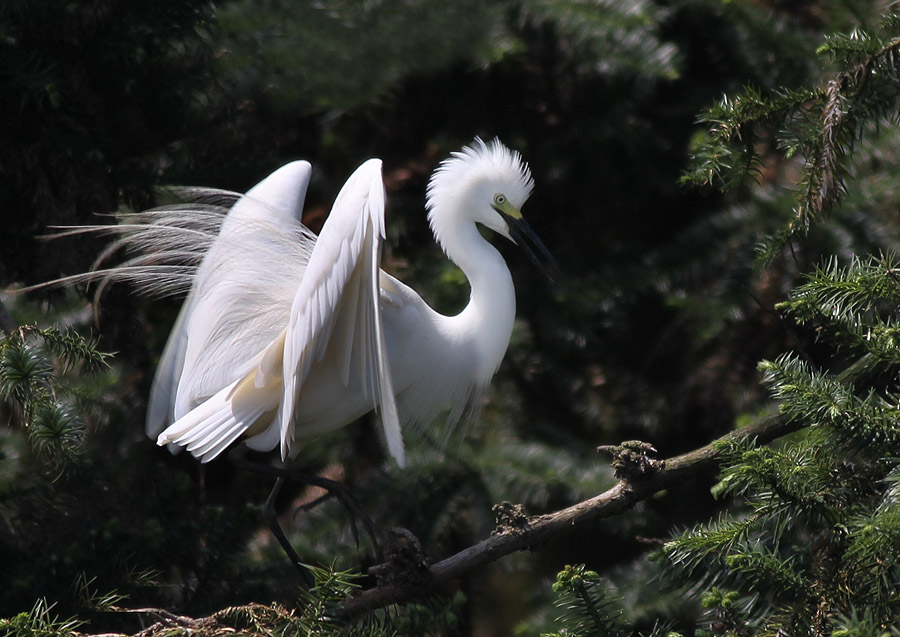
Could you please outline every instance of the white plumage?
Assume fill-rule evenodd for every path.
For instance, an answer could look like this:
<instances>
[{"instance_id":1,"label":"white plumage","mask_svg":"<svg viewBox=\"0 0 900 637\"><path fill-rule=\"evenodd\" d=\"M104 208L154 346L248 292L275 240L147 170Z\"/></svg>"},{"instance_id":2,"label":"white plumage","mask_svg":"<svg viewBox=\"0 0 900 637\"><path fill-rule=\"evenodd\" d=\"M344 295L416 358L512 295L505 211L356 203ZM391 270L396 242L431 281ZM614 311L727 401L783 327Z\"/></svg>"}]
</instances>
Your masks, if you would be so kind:
<instances>
[{"instance_id":1,"label":"white plumage","mask_svg":"<svg viewBox=\"0 0 900 637\"><path fill-rule=\"evenodd\" d=\"M145 287L183 288L183 278L193 271L193 283L157 369L148 410L147 431L161 443L182 446L206 463L239 439L257 451L279 448L283 459L298 453L303 441L346 425L374 408L379 411L389 451L400 466L406 463L400 424L429 424L445 409L455 421L495 374L508 346L515 315L515 293L511 275L501 255L477 230L478 223L521 245L535 261L526 237L550 260L550 256L518 212L534 187L529 170L519 156L496 140L488 144L479 140L442 163L429 182L426 204L430 226L447 256L462 269L472 288L469 302L457 316L445 316L430 308L413 289L379 269L385 204L380 160L369 160L357 169L342 188L318 238L298 221L311 172L307 162L294 162L277 170L233 204L216 235L183 219L193 213L185 207L151 212L124 227L122 241L157 255L170 269L148 258L94 274L137 280ZM202 236L195 250L184 236L192 231ZM198 266L184 263L199 253L204 256Z\"/></svg>"}]
</instances>

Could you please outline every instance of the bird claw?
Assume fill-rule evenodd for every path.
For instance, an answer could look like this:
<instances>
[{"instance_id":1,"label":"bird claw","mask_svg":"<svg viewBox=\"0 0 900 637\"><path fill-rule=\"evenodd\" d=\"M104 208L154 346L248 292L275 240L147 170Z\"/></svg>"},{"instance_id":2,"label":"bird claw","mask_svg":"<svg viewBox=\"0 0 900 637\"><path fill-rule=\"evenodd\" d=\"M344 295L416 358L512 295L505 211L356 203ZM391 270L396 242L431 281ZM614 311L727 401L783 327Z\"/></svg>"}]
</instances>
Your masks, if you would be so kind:
<instances>
[{"instance_id":1,"label":"bird claw","mask_svg":"<svg viewBox=\"0 0 900 637\"><path fill-rule=\"evenodd\" d=\"M372 543L376 559L379 561L383 559L382 545L386 542L384 534L360 505L350 491L343 483L319 476L312 476L298 473L288 472L290 477L299 482L322 488L327 492L318 498L299 507L298 511L307 512L330 497L336 497L346 509L350 517L350 527L356 546L360 547L360 537L357 524L357 517L361 520L366 533Z\"/></svg>"},{"instance_id":2,"label":"bird claw","mask_svg":"<svg viewBox=\"0 0 900 637\"><path fill-rule=\"evenodd\" d=\"M339 482L318 476L305 474L285 468L277 467L248 460L245 456L246 452L241 446L230 453L230 459L240 468L277 478L263 508L263 516L274 536L292 563L298 568L307 584L312 585L312 577L282 530L275 509L275 501L285 482L290 480L324 489L327 493L309 503L299 507L298 511L308 511L329 497L336 497L344 505L350 516L351 531L357 546L361 546L357 523L357 516L362 520L365 530L373 545L376 560L381 561L383 557L382 545L386 542L384 535L362 508L344 484Z\"/></svg>"}]
</instances>

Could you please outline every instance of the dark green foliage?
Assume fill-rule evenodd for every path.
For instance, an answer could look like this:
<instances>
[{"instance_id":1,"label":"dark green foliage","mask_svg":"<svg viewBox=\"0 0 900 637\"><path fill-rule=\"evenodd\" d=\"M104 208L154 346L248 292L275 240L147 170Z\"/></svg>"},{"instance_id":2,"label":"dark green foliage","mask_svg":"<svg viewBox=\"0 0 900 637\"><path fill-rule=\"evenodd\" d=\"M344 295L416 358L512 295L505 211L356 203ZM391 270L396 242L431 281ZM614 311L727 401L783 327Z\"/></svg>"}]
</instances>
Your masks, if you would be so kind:
<instances>
[{"instance_id":1,"label":"dark green foliage","mask_svg":"<svg viewBox=\"0 0 900 637\"><path fill-rule=\"evenodd\" d=\"M596 572L588 570L582 565L567 567L558 573L553 589L557 597L555 604L562 612L557 621L564 627L559 632L547 633L547 637L557 637L570 636L574 637L609 636L624 634L624 626L619 619L620 611L616 609L614 601L608 599L601 578Z\"/></svg>"},{"instance_id":2,"label":"dark green foliage","mask_svg":"<svg viewBox=\"0 0 900 637\"><path fill-rule=\"evenodd\" d=\"M802 158L802 175L799 180L798 199L791 218L774 234L761 244L760 251L764 261L774 258L787 242L807 234L813 222L825 216L846 194L846 182L854 149L859 141L882 125L895 123L899 76L897 64L900 42L896 17L886 16L877 32L855 29L851 34L829 35L817 51L835 70L815 87L784 88L764 93L750 86L734 99L727 97L704 112L699 121L707 126L705 135L697 139L693 167L684 177L684 182L716 186L728 191L741 184L748 173L761 171L762 162L777 148L785 159Z\"/></svg>"},{"instance_id":3,"label":"dark green foliage","mask_svg":"<svg viewBox=\"0 0 900 637\"><path fill-rule=\"evenodd\" d=\"M66 637L75 633L76 629L82 626L84 622L74 619L61 620L53 612L53 606L42 599L37 601L30 612L23 612L9 619L0 618L0 630L10 637Z\"/></svg>"},{"instance_id":4,"label":"dark green foliage","mask_svg":"<svg viewBox=\"0 0 900 637\"><path fill-rule=\"evenodd\" d=\"M806 277L807 281L793 292L790 299L778 306L803 321L824 321L826 330L830 324L838 327L831 336L844 346L866 351L879 359L890 361L898 345L897 317L893 310L900 302L900 275L895 256L890 254L879 257L871 256L865 261L855 256L849 267L842 267L837 259L832 258L825 265Z\"/></svg>"},{"instance_id":5,"label":"dark green foliage","mask_svg":"<svg viewBox=\"0 0 900 637\"><path fill-rule=\"evenodd\" d=\"M297 619L286 629L302 635L325 635L337 637L354 637L414 635L430 634L434 631L452 631L458 620L458 611L462 601L459 597L446 600L434 599L411 604L402 609L392 608L369 614L356 621L341 621L335 618L335 612L343 601L360 588L363 577L357 573L337 571L333 568L310 567L316 584L310 590L301 591L297 603ZM270 625L264 623L263 628L271 630Z\"/></svg>"},{"instance_id":6,"label":"dark green foliage","mask_svg":"<svg viewBox=\"0 0 900 637\"><path fill-rule=\"evenodd\" d=\"M437 560L489 535L497 525L491 506L509 501L531 516L569 505L612 484L611 469L593 450L629 439L648 440L666 457L699 446L766 411L770 397L758 385L760 371L798 433L767 448L746 440L731 447L712 501L708 479L680 485L621 515L465 576L442 598L341 626L324 618L374 560L367 540L357 546L346 510L333 500L300 512L318 493L300 486L285 489L279 510L293 542L306 561L333 566L318 571L320 588L298 599L298 578L261 522L258 510L271 484L234 471L226 459L201 467L184 455L172 457L143 436L143 401L176 306L133 303L124 288L108 291L101 315L102 349L120 351L112 371L91 356L95 345L46 330L3 352L4 415L14 420L0 440L1 615L37 628L51 615L89 617L92 629L138 632L141 622L77 592L84 588L127 596L112 606L157 606L210 623L160 628L159 634L322 630L338 634L534 634L542 630L585 635L600 626L626 634L737 635L754 634L765 623L851 635L890 634L896 574L897 413L894 257L900 249L900 139L895 130L897 18L878 19L881 3L521 0L474 2L119 2L12 2L0 7L0 187L3 227L0 273L5 283L32 282L83 270L100 246L32 240L49 225L82 222L92 213L148 206L156 182L244 189L287 159L308 158L315 165L306 220L316 229L346 175L367 156L384 157L389 201L386 265L444 312L457 311L469 292L460 275L432 245L422 206L427 175L441 158L476 136L499 137L525 154L538 184L524 212L562 263L565 277L549 287L501 240L517 284L520 321L480 421L457 431L410 435L408 471L385 464L373 423L363 423L304 446L300 468L344 480L379 525L408 527ZM588 565L567 571L568 619L556 624L550 580L566 563ZM682 579L669 580L646 554L675 528L687 528L666 547ZM849 387L835 373L866 354L874 359L868 380ZM10 305L19 323L41 319L48 306ZM691 183L714 185L728 192L678 187L685 171ZM754 246L770 259L754 269ZM30 614L35 598L50 601Z\"/></svg>"},{"instance_id":7,"label":"dark green foliage","mask_svg":"<svg viewBox=\"0 0 900 637\"><path fill-rule=\"evenodd\" d=\"M95 374L107 368L109 355L98 351L95 343L84 338L72 330L62 332L55 328L22 327L5 336L0 342L0 398L16 416L17 425L26 431L34 454L58 473L77 460L83 452L83 441L86 433L85 424L79 408L90 397L78 374Z\"/></svg>"},{"instance_id":8,"label":"dark green foliage","mask_svg":"<svg viewBox=\"0 0 900 637\"><path fill-rule=\"evenodd\" d=\"M68 251L48 249L35 239L52 224L89 222L93 213L114 211L123 202L144 207L149 201L152 174L160 165L183 161L184 138L211 104L206 63L211 5L205 2L179 0L143 3L89 1L64 3L47 0L10 0L0 5L0 138L0 172L5 176L0 184L1 218L6 242L0 272L8 280L38 282L51 278L60 271L80 271L90 262Z\"/></svg>"},{"instance_id":9,"label":"dark green foliage","mask_svg":"<svg viewBox=\"0 0 900 637\"><path fill-rule=\"evenodd\" d=\"M226 3L216 17L230 54L223 62L227 77L240 91L258 94L272 108L281 111L287 106L315 112L348 109L384 99L407 74L429 72L475 54L493 60L507 52L508 43L492 41L501 15L501 7L470 0L439 5L430 5L402 0L365 4L329 1L315 3L274 2L268 11L260 11L257 2L242 1Z\"/></svg>"},{"instance_id":10,"label":"dark green foliage","mask_svg":"<svg viewBox=\"0 0 900 637\"><path fill-rule=\"evenodd\" d=\"M584 66L583 71L590 73L599 63L607 74L627 76L638 75L654 78L674 79L678 77L677 47L660 39L658 32L665 10L645 0L610 1L591 3L573 2L565 0L527 0L521 4L524 14L536 22L552 25L566 42L578 50L574 59Z\"/></svg>"},{"instance_id":11,"label":"dark green foliage","mask_svg":"<svg viewBox=\"0 0 900 637\"><path fill-rule=\"evenodd\" d=\"M804 429L775 447L756 447L751 440L727 450L729 458L714 491L718 497L732 496L744 501L746 511L698 526L668 542L663 550L668 560L680 571L713 585L738 590L750 606L745 625L756 634L829 634L847 617L884 631L894 630L900 611L896 587L900 577L900 515L897 484L900 452L900 415L895 371L900 364L900 348L881 345L877 353L890 371L871 386L847 386L829 371L815 370L791 354L760 364L764 380L785 415ZM814 274L782 307L804 322L812 322L853 343L855 351L866 351L857 335L892 319L896 310L880 315L872 309L886 296L885 281L891 278L892 258L873 259L865 264L857 261L842 269L833 265ZM848 281L852 282L853 294L845 294Z\"/></svg>"}]
</instances>

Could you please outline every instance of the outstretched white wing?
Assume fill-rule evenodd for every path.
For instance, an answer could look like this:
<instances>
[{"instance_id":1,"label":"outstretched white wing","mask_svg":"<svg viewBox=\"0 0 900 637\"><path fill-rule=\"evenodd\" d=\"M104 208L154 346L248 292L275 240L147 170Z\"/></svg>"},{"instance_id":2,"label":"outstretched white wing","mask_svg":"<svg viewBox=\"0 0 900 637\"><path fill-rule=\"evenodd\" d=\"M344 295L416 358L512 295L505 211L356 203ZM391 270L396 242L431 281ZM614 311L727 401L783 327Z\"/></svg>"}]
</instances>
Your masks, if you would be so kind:
<instances>
[{"instance_id":1,"label":"outstretched white wing","mask_svg":"<svg viewBox=\"0 0 900 637\"><path fill-rule=\"evenodd\" d=\"M147 435L155 437L168 425L245 373L247 365L285 326L296 282L301 276L314 237L299 224L311 172L310 163L296 160L280 168L245 194L229 211L215 240L198 268L192 288L181 309L162 355L151 387L146 424ZM267 267L276 259L279 267ZM283 247L294 243L289 251Z\"/></svg>"},{"instance_id":2,"label":"outstretched white wing","mask_svg":"<svg viewBox=\"0 0 900 637\"><path fill-rule=\"evenodd\" d=\"M344 185L316 243L305 273L294 299L284 344L283 369L284 390L279 410L282 457L287 457L291 444L303 423L294 421L294 411L312 367L326 355L338 355L341 378L345 385L357 373L363 390L380 412L388 449L400 466L405 466L405 456L387 356L380 307L379 275L381 246L384 235L384 215L385 197L380 160L372 159L360 166ZM261 368L256 385L266 385L266 371Z\"/></svg>"},{"instance_id":3,"label":"outstretched white wing","mask_svg":"<svg viewBox=\"0 0 900 637\"><path fill-rule=\"evenodd\" d=\"M212 459L243 434L248 434L247 444L256 449L270 449L280 444L282 456L287 457L295 437L304 437L304 423L296 417L306 382L312 373L322 373L330 387L343 382L349 403L362 391L365 401L380 411L389 451L401 467L406 463L388 362L380 311L379 271L381 244L384 234L384 194L380 160L371 160L362 165L345 183L311 253L301 279L295 282L293 299L283 321L277 324L280 333L270 336L270 341L242 361L228 382L201 404L185 414L159 436L159 444L176 442L204 461ZM256 270L256 277L268 276L264 270ZM330 423L333 428L348 423L343 421ZM340 405L334 405L334 412L344 413ZM189 341L195 333L189 328ZM189 378L186 365L183 378Z\"/></svg>"}]
</instances>

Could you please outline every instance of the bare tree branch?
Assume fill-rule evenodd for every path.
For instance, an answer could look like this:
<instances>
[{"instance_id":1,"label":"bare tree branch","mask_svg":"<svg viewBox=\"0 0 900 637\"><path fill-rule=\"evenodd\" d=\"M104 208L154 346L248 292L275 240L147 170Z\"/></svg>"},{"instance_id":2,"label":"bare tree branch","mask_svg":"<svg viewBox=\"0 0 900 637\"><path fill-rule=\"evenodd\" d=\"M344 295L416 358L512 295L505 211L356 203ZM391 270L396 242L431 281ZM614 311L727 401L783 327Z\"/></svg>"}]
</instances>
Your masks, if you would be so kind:
<instances>
[{"instance_id":1,"label":"bare tree branch","mask_svg":"<svg viewBox=\"0 0 900 637\"><path fill-rule=\"evenodd\" d=\"M652 449L647 443L625 444L604 450L619 449L618 459L628 458L633 466L618 472L628 476L603 493L551 514L528 517L513 505L502 507L501 516L507 516L501 529L482 541L430 566L422 557L417 540L408 531L394 530L393 534L401 545L400 560L373 568L381 583L348 599L333 613L337 619L352 619L373 610L422 598L442 585L513 552L533 549L580 526L622 513L656 493L693 477L699 477L716 466L726 442L748 439L764 444L800 429L805 423L790 420L780 414L773 414L723 436L713 442L690 452L661 461L638 456L634 451ZM212 625L240 608L263 607L252 605L235 609L226 609L207 618L194 619L178 616L161 609L120 610L154 617L160 621L133 637L154 637L176 626L184 627ZM841 383L852 386L882 371L882 361L870 354L860 359L837 377Z\"/></svg>"},{"instance_id":2,"label":"bare tree branch","mask_svg":"<svg viewBox=\"0 0 900 637\"><path fill-rule=\"evenodd\" d=\"M624 512L659 491L694 476L700 475L715 466L719 453L719 442L749 438L765 443L798 429L800 425L776 414L730 433L699 449L662 461L655 461L652 469L641 478L621 480L604 493L550 514L517 519L515 524L503 524L504 530L429 567L423 562L410 558L409 544L414 543L413 554L420 550L416 539L409 532L393 533L408 548L401 561L387 566L374 567L388 573L391 580L347 599L335 614L337 619L352 619L372 610L421 598L442 585L513 552L532 549L577 527ZM153 637L174 626L197 627L213 621L218 613L207 618L195 619L178 616L163 609L120 610L158 618L159 622L132 637Z\"/></svg>"},{"instance_id":3,"label":"bare tree branch","mask_svg":"<svg viewBox=\"0 0 900 637\"><path fill-rule=\"evenodd\" d=\"M344 603L337 613L340 618L350 618L381 607L418 598L439 586L513 552L531 549L583 525L624 512L655 493L692 477L700 475L714 467L720 452L718 443L751 437L763 444L799 428L797 424L788 421L780 415L773 415L724 436L715 442L685 454L656 463L659 468L640 479L622 479L608 490L594 497L553 513L529 518L518 525L515 530L500 532L433 565L411 581L407 578L390 582L362 592Z\"/></svg>"},{"instance_id":4,"label":"bare tree branch","mask_svg":"<svg viewBox=\"0 0 900 637\"><path fill-rule=\"evenodd\" d=\"M351 618L378 608L419 598L441 585L513 552L531 549L580 526L622 513L661 490L702 474L715 467L724 443L751 438L762 445L801 428L803 423L789 420L780 414L773 414L732 432L696 450L662 461L656 461L654 469L636 478L621 480L606 492L551 514L531 517L521 521L514 529L497 532L486 539L422 570L414 577L385 583L364 591L346 601L337 612L339 618ZM880 360L867 354L838 376L841 383L852 385L880 371Z\"/></svg>"}]
</instances>

